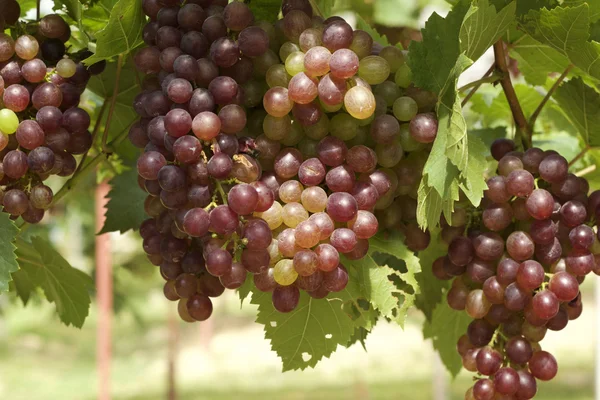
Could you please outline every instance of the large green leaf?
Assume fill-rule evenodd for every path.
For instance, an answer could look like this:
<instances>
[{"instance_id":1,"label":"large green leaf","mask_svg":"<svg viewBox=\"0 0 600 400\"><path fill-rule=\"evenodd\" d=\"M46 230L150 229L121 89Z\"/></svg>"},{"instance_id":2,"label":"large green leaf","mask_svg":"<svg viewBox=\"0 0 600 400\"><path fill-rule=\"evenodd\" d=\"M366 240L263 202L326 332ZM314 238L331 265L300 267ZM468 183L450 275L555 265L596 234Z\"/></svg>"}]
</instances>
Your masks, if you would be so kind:
<instances>
[{"instance_id":1,"label":"large green leaf","mask_svg":"<svg viewBox=\"0 0 600 400\"><path fill-rule=\"evenodd\" d=\"M413 42L410 47L409 60L415 85L438 93L437 115L439 123L438 134L423 173L423 177L418 191L419 199L417 216L420 225L424 227L437 225L441 212L449 217L453 210L455 201L459 199L459 187L463 190L473 205L479 205L485 186L482 173L485 161L481 151L481 141L468 139L466 122L462 114L461 100L455 88L460 74L491 45L502 36L514 20L515 6L513 1L497 12L495 6L489 4L487 0L475 1L467 10L465 3L460 3L444 18L434 14L426 23L422 42Z\"/></svg>"},{"instance_id":2,"label":"large green leaf","mask_svg":"<svg viewBox=\"0 0 600 400\"><path fill-rule=\"evenodd\" d=\"M5 213L0 213L0 292L7 291L9 290L9 283L12 279L10 274L18 271L19 267L17 263L15 251L16 248L15 243L19 230L15 224L10 218L9 214Z\"/></svg>"},{"instance_id":3,"label":"large green leaf","mask_svg":"<svg viewBox=\"0 0 600 400\"><path fill-rule=\"evenodd\" d=\"M89 312L90 302L90 291L93 287L91 278L81 271L73 267L46 241L38 237L31 237L31 244L19 238L16 252L21 270L27 274L27 278L30 282L28 286L34 286L39 287L43 290L48 301L55 303L57 313L61 321L67 326L71 325L81 328Z\"/></svg>"},{"instance_id":4,"label":"large green leaf","mask_svg":"<svg viewBox=\"0 0 600 400\"><path fill-rule=\"evenodd\" d=\"M96 34L96 53L84 62L89 65L99 61L113 58L121 54L128 54L142 43L142 30L145 23L145 17L142 10L142 0L119 0L111 10L108 22L104 28Z\"/></svg>"},{"instance_id":5,"label":"large green leaf","mask_svg":"<svg viewBox=\"0 0 600 400\"><path fill-rule=\"evenodd\" d=\"M524 17L521 26L536 40L553 48L566 57L582 72L597 80L600 80L600 43L593 41L589 41L590 17L590 9L588 3L576 2L577 6L571 7L557 7L550 9L532 10Z\"/></svg>"},{"instance_id":6,"label":"large green leaf","mask_svg":"<svg viewBox=\"0 0 600 400\"><path fill-rule=\"evenodd\" d=\"M543 44L527 35L516 43L511 49L511 56L515 58L518 62L519 69L527 82L533 85L543 85L546 81L550 72L561 72L565 70L569 64L567 57L552 47Z\"/></svg>"},{"instance_id":7,"label":"large green leaf","mask_svg":"<svg viewBox=\"0 0 600 400\"><path fill-rule=\"evenodd\" d=\"M576 78L562 84L555 92L554 97L558 104L560 110L577 129L586 144L593 146L600 146L600 94L591 87L587 85L581 79Z\"/></svg>"},{"instance_id":8,"label":"large green leaf","mask_svg":"<svg viewBox=\"0 0 600 400\"><path fill-rule=\"evenodd\" d=\"M132 168L115 177L110 181L111 189L107 197L109 199L106 209L106 220L100 234L110 232L118 231L123 233L129 230L137 230L146 218L144 207L144 203L147 196L135 183L137 178L137 172L135 168Z\"/></svg>"},{"instance_id":9,"label":"large green leaf","mask_svg":"<svg viewBox=\"0 0 600 400\"><path fill-rule=\"evenodd\" d=\"M256 291L252 295L251 303L258 306L258 313L256 321L264 325L265 337L270 340L272 349L277 353L282 360L284 371L313 367L324 357L329 357L336 349L338 345L346 346L354 335L356 325L342 308L343 303L352 300L344 293L337 293L335 297L318 300L314 299L304 292L301 292L299 304L295 310L289 313L280 313L273 306L270 293L264 293Z\"/></svg>"},{"instance_id":10,"label":"large green leaf","mask_svg":"<svg viewBox=\"0 0 600 400\"><path fill-rule=\"evenodd\" d=\"M456 376L462 368L462 362L460 354L456 350L456 344L459 338L467 332L467 328L472 319L464 312L458 312L450 308L444 298L436 307L433 312L431 320L425 320L423 331L424 338L428 338L432 339L434 347L438 352L442 361L452 376Z\"/></svg>"}]
</instances>

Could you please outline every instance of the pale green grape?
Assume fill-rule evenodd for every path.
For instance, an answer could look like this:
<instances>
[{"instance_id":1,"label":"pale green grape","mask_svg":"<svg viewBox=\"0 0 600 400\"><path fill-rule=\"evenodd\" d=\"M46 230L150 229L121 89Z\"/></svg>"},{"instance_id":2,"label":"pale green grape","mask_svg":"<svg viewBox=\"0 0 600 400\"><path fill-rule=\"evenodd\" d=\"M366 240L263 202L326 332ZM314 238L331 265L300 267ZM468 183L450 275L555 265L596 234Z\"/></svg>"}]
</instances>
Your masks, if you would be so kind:
<instances>
[{"instance_id":1,"label":"pale green grape","mask_svg":"<svg viewBox=\"0 0 600 400\"><path fill-rule=\"evenodd\" d=\"M329 132L329 119L327 115L323 113L320 119L315 124L306 126L304 128L304 132L307 137L314 140L320 140L324 138Z\"/></svg>"},{"instance_id":2,"label":"pale green grape","mask_svg":"<svg viewBox=\"0 0 600 400\"><path fill-rule=\"evenodd\" d=\"M291 228L295 228L299 223L308 219L309 217L308 213L304 207L300 203L294 202L286 204L283 208L283 221L285 225Z\"/></svg>"},{"instance_id":3,"label":"pale green grape","mask_svg":"<svg viewBox=\"0 0 600 400\"><path fill-rule=\"evenodd\" d=\"M406 96L404 96L399 98L394 102L393 109L394 116L400 121L410 121L418 112L418 106L415 100Z\"/></svg>"},{"instance_id":4,"label":"pale green grape","mask_svg":"<svg viewBox=\"0 0 600 400\"><path fill-rule=\"evenodd\" d=\"M372 116L375 110L376 104L375 98L372 92L368 89L361 86L356 86L347 91L344 98L344 105L346 109L351 116L360 120L366 119Z\"/></svg>"},{"instance_id":5,"label":"pale green grape","mask_svg":"<svg viewBox=\"0 0 600 400\"><path fill-rule=\"evenodd\" d=\"M263 122L263 127L264 133L269 139L279 141L286 137L290 132L292 128L292 122L290 116L286 115L280 118L269 115L267 115Z\"/></svg>"},{"instance_id":6,"label":"pale green grape","mask_svg":"<svg viewBox=\"0 0 600 400\"><path fill-rule=\"evenodd\" d=\"M379 56L385 59L388 63L390 67L390 72L394 73L405 63L405 59L402 50L397 47L393 46L386 46L380 51Z\"/></svg>"},{"instance_id":7,"label":"pale green grape","mask_svg":"<svg viewBox=\"0 0 600 400\"><path fill-rule=\"evenodd\" d=\"M293 260L289 259L282 259L275 265L274 270L274 280L279 284L283 286L287 286L291 285L297 280L298 274L295 269L293 265Z\"/></svg>"},{"instance_id":8,"label":"pale green grape","mask_svg":"<svg viewBox=\"0 0 600 400\"><path fill-rule=\"evenodd\" d=\"M301 52L302 51L298 51L290 54L287 58L285 62L285 68L288 73L292 76L294 76L299 73L304 71L304 63L305 53Z\"/></svg>"},{"instance_id":9,"label":"pale green grape","mask_svg":"<svg viewBox=\"0 0 600 400\"><path fill-rule=\"evenodd\" d=\"M402 96L402 90L394 82L390 81L386 81L376 86L374 90L374 94L381 97L385 100L387 107L392 107L395 100Z\"/></svg>"},{"instance_id":10,"label":"pale green grape","mask_svg":"<svg viewBox=\"0 0 600 400\"><path fill-rule=\"evenodd\" d=\"M407 88L410 86L412 79L412 74L411 70L407 64L403 64L403 65L399 67L395 74L395 82L399 87L403 88Z\"/></svg>"},{"instance_id":11,"label":"pale green grape","mask_svg":"<svg viewBox=\"0 0 600 400\"><path fill-rule=\"evenodd\" d=\"M6 134L11 134L15 133L19 125L19 120L16 113L9 109L5 108L0 111L0 131Z\"/></svg>"},{"instance_id":12,"label":"pale green grape","mask_svg":"<svg viewBox=\"0 0 600 400\"><path fill-rule=\"evenodd\" d=\"M327 202L328 197L325 191L321 187L317 186L313 186L305 189L301 194L301 200L302 204L309 212L314 213L321 212L325 210Z\"/></svg>"},{"instance_id":13,"label":"pale green grape","mask_svg":"<svg viewBox=\"0 0 600 400\"><path fill-rule=\"evenodd\" d=\"M293 147L297 145L304 137L304 131L302 126L295 120L292 124L290 132L280 141L284 146Z\"/></svg>"},{"instance_id":14,"label":"pale green grape","mask_svg":"<svg viewBox=\"0 0 600 400\"><path fill-rule=\"evenodd\" d=\"M269 209L261 213L254 213L254 217L262 218L268 224L270 229L274 230L281 226L283 222L283 208L279 202L275 201Z\"/></svg>"},{"instance_id":15,"label":"pale green grape","mask_svg":"<svg viewBox=\"0 0 600 400\"><path fill-rule=\"evenodd\" d=\"M388 63L384 58L377 56L369 56L360 60L358 73L359 77L363 79L368 83L372 85L376 85L381 83L385 81L388 77L390 73L390 67Z\"/></svg>"},{"instance_id":16,"label":"pale green grape","mask_svg":"<svg viewBox=\"0 0 600 400\"><path fill-rule=\"evenodd\" d=\"M56 70L59 76L60 76L64 78L69 78L73 76L75 74L76 70L76 65L74 61L70 59L62 59L57 63L56 68Z\"/></svg>"}]
</instances>

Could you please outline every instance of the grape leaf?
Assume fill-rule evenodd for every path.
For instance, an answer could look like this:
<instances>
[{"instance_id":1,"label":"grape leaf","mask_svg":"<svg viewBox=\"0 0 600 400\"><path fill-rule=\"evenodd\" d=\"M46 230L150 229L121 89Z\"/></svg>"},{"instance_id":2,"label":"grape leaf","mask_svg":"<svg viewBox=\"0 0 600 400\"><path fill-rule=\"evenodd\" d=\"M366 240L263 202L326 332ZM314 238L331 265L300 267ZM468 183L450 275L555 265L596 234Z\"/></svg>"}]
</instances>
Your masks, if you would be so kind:
<instances>
[{"instance_id":1,"label":"grape leaf","mask_svg":"<svg viewBox=\"0 0 600 400\"><path fill-rule=\"evenodd\" d=\"M10 218L9 214L5 213L1 213L0 216L0 292L7 291L9 290L9 283L12 279L10 274L19 270L15 252L16 247L14 243L17 237L19 230L15 224Z\"/></svg>"},{"instance_id":2,"label":"grape leaf","mask_svg":"<svg viewBox=\"0 0 600 400\"><path fill-rule=\"evenodd\" d=\"M83 6L79 0L54 0L54 10L61 10L65 7L68 15L73 21L78 22L82 21L83 11Z\"/></svg>"},{"instance_id":3,"label":"grape leaf","mask_svg":"<svg viewBox=\"0 0 600 400\"><path fill-rule=\"evenodd\" d=\"M366 32L372 37L374 42L379 44L383 46L388 46L390 44L386 35L382 35L373 27L364 20L361 16L357 14L356 19L357 17L357 28Z\"/></svg>"},{"instance_id":4,"label":"grape leaf","mask_svg":"<svg viewBox=\"0 0 600 400\"><path fill-rule=\"evenodd\" d=\"M133 100L140 90L138 77L131 57L129 57L122 67L119 82L117 97L111 121L109 128L108 137L109 142L126 130L137 120L138 116L133 107ZM117 63L108 63L106 69L102 74L92 77L89 82L87 88L100 97L99 101L106 101L106 107L102 121L103 125L105 125L109 112L110 102L113 94L116 81ZM123 157L130 160L136 160L139 151L129 144L127 146L123 145L119 150L118 154Z\"/></svg>"},{"instance_id":5,"label":"grape leaf","mask_svg":"<svg viewBox=\"0 0 600 400\"><path fill-rule=\"evenodd\" d=\"M357 327L353 335L345 346L346 347L348 348L358 342L360 342L364 350L367 351L365 340L370 331L369 331L362 327Z\"/></svg>"},{"instance_id":6,"label":"grape leaf","mask_svg":"<svg viewBox=\"0 0 600 400\"><path fill-rule=\"evenodd\" d=\"M415 304L425 315L430 322L435 308L442 300L443 296L443 292L449 285L449 281L443 281L438 279L433 275L432 266L436 259L447 254L447 247L441 239L439 229L431 233L431 242L427 249L418 253L418 258L420 262L422 269L415 277L419 286L420 290L415 299Z\"/></svg>"},{"instance_id":7,"label":"grape leaf","mask_svg":"<svg viewBox=\"0 0 600 400\"><path fill-rule=\"evenodd\" d=\"M277 21L279 14L281 10L281 0L252 0L248 2L249 9L250 8L254 15L256 20L261 20L266 21L273 22Z\"/></svg>"},{"instance_id":8,"label":"grape leaf","mask_svg":"<svg viewBox=\"0 0 600 400\"><path fill-rule=\"evenodd\" d=\"M513 122L512 113L504 92L498 88L497 95L489 105L484 101L479 101L482 97L478 97L479 100L472 103L472 110L481 115L484 126L492 126L500 120L506 126L512 126ZM543 99L544 96L534 88L530 86L522 84L516 84L514 87L517 97L526 117L530 116L535 110Z\"/></svg>"},{"instance_id":9,"label":"grape leaf","mask_svg":"<svg viewBox=\"0 0 600 400\"><path fill-rule=\"evenodd\" d=\"M528 35L523 38L514 44L510 52L511 56L518 61L519 70L521 71L526 81L532 85L543 85L546 81L550 72L561 72L565 70L569 64L569 60L562 54L549 46L543 44Z\"/></svg>"},{"instance_id":10,"label":"grape leaf","mask_svg":"<svg viewBox=\"0 0 600 400\"><path fill-rule=\"evenodd\" d=\"M344 292L336 293L334 298L314 299L301 290L299 303L295 310L289 313L281 313L274 309L271 299L271 293L262 293L255 290L252 295L251 303L258 306L257 322L264 325L265 337L270 340L272 349L282 359L283 371L302 369L313 367L324 357L329 357L336 349L338 345L346 346L354 334L356 326L353 321L342 309L343 302L350 300Z\"/></svg>"},{"instance_id":11,"label":"grape leaf","mask_svg":"<svg viewBox=\"0 0 600 400\"><path fill-rule=\"evenodd\" d=\"M407 27L418 28L419 22L420 8L416 1L412 0L379 0L373 3L373 18L376 23L387 26L396 27ZM400 12L397 10L403 10Z\"/></svg>"},{"instance_id":12,"label":"grape leaf","mask_svg":"<svg viewBox=\"0 0 600 400\"><path fill-rule=\"evenodd\" d=\"M104 60L110 59L121 54L128 54L139 45L143 43L142 38L142 30L146 20L142 8L142 0L119 0L111 10L108 22L104 28L96 34L96 54L83 61L88 65Z\"/></svg>"},{"instance_id":13,"label":"grape leaf","mask_svg":"<svg viewBox=\"0 0 600 400\"><path fill-rule=\"evenodd\" d=\"M492 44L506 31L514 19L515 3L512 2L498 12L487 0L481 0L473 3L468 9L460 2L444 19L435 13L427 22L423 35L423 43L414 42L410 44L409 65L413 73L414 82L418 86L438 93L437 113L438 119L438 135L424 169L423 176L418 192L419 198L417 213L419 223L422 227L435 226L438 222L441 213L449 217L453 210L455 201L459 199L459 186L473 204L479 205L485 186L482 173L485 162L480 152L481 142L468 139L466 126L456 86L460 74Z\"/></svg>"},{"instance_id":14,"label":"grape leaf","mask_svg":"<svg viewBox=\"0 0 600 400\"><path fill-rule=\"evenodd\" d=\"M336 4L336 0L312 0L311 3L316 14L320 12L323 16L325 18L327 18L333 15L332 12Z\"/></svg>"},{"instance_id":15,"label":"grape leaf","mask_svg":"<svg viewBox=\"0 0 600 400\"><path fill-rule=\"evenodd\" d=\"M587 4L589 8L589 18L591 22L595 22L600 20L600 2L593 0L563 0L563 6L577 7L583 4Z\"/></svg>"},{"instance_id":16,"label":"grape leaf","mask_svg":"<svg viewBox=\"0 0 600 400\"><path fill-rule=\"evenodd\" d=\"M46 241L38 237L31 237L31 244L19 238L17 245L17 254L19 265L31 283L37 287L42 288L48 301L55 303L57 312L62 322L67 326L72 325L81 329L88 314L91 301L89 292L93 287L91 278L80 270L74 268Z\"/></svg>"},{"instance_id":17,"label":"grape leaf","mask_svg":"<svg viewBox=\"0 0 600 400\"><path fill-rule=\"evenodd\" d=\"M136 231L146 218L144 207L144 203L147 196L135 183L137 178L137 172L135 168L132 168L114 177L110 182L111 189L107 197L109 200L106 207L106 219L103 227L99 234L118 231L123 233L131 229Z\"/></svg>"},{"instance_id":18,"label":"grape leaf","mask_svg":"<svg viewBox=\"0 0 600 400\"><path fill-rule=\"evenodd\" d=\"M538 41L553 48L568 58L582 72L597 80L600 80L600 43L593 41L589 41L590 15L590 10L587 3L578 3L576 7L557 7L550 9L532 10L522 19L521 26L528 34Z\"/></svg>"},{"instance_id":19,"label":"grape leaf","mask_svg":"<svg viewBox=\"0 0 600 400\"><path fill-rule=\"evenodd\" d=\"M582 79L576 78L561 85L554 94L554 98L557 102L560 110L565 116L578 130L585 143L591 146L600 146L600 97L599 93L589 86L584 83Z\"/></svg>"},{"instance_id":20,"label":"grape leaf","mask_svg":"<svg viewBox=\"0 0 600 400\"><path fill-rule=\"evenodd\" d=\"M464 312L458 312L450 308L445 300L438 303L433 312L431 319L425 321L423 329L424 338L428 339L432 339L434 347L438 352L442 361L453 377L456 377L462 368L462 362L460 354L456 350L456 344L459 338L467 332L467 328L472 319Z\"/></svg>"}]
</instances>

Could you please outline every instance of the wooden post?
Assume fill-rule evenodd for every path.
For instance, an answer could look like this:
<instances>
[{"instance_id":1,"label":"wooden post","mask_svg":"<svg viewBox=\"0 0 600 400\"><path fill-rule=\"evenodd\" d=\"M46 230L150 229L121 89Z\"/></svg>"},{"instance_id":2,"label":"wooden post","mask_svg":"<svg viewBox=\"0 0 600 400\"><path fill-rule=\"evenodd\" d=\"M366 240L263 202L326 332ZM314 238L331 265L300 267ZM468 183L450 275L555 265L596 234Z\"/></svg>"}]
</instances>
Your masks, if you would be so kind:
<instances>
[{"instance_id":1,"label":"wooden post","mask_svg":"<svg viewBox=\"0 0 600 400\"><path fill-rule=\"evenodd\" d=\"M98 311L97 342L98 400L110 400L111 396L110 385L111 347L111 323L113 304L112 271L111 242L110 244L110 234L96 235L95 244L96 284ZM105 209L107 201L106 197L109 191L110 187L107 182L103 182L95 189L95 200L96 232L101 231L105 220Z\"/></svg>"}]
</instances>

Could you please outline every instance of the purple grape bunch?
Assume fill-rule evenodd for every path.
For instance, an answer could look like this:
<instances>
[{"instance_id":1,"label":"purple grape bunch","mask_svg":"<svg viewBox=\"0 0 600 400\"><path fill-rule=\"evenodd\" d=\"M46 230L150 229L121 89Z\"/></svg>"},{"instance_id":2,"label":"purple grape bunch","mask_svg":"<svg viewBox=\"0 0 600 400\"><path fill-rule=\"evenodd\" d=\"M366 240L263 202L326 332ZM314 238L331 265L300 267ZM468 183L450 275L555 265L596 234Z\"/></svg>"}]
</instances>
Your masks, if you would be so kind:
<instances>
[{"instance_id":1,"label":"purple grape bunch","mask_svg":"<svg viewBox=\"0 0 600 400\"><path fill-rule=\"evenodd\" d=\"M70 27L59 14L45 15L38 23L26 25L36 31L31 35L22 33L22 29L16 27L21 7L13 0L7 0L4 5L3 28L9 28L19 35L16 39L6 33L0 33L0 94L2 101L0 108L0 186L0 203L13 220L20 217L27 223L39 223L52 203L54 194L44 182L52 175L68 177L76 171L77 161L74 156L85 154L92 145L92 136L89 131L90 117L86 111L78 107L80 98L91 76L103 72L105 61L87 67L80 61L93 54L86 50L71 55L66 53L65 43L70 39Z\"/></svg>"},{"instance_id":2,"label":"purple grape bunch","mask_svg":"<svg viewBox=\"0 0 600 400\"><path fill-rule=\"evenodd\" d=\"M590 188L586 179L569 173L566 159L553 150L546 151L533 147L524 152L516 151L514 141L499 138L491 145L491 154L498 162L497 175L489 178L480 211L475 210L468 219L464 211L459 219L470 222L457 228L444 227L443 238L448 244L448 254L433 262L433 274L441 280L453 280L447 295L447 302L452 309L466 312L473 320L457 345L465 369L478 374L475 384L466 392L465 399L486 400L501 398L523 400L533 398L537 391L537 381L549 381L557 375L558 365L555 356L542 349L541 343L548 330L559 331L583 313L580 285L589 273L600 275L600 245L596 226L600 213L600 190L587 195Z\"/></svg>"},{"instance_id":3,"label":"purple grape bunch","mask_svg":"<svg viewBox=\"0 0 600 400\"><path fill-rule=\"evenodd\" d=\"M226 289L238 289L247 281L260 291L272 293L273 306L280 312L291 312L298 305L301 290L318 299L345 288L349 278L343 261L363 258L369 249L369 238L379 232L405 230L411 250L422 250L429 245L429 233L421 231L416 223L416 198L421 172L436 134L435 95L412 86L404 52L394 46L380 47L365 31L355 30L339 16L324 20L314 15L308 0L285 0L282 7L283 18L273 24L255 20L251 9L243 1L191 0L182 5L176 0L145 0L142 7L149 19L143 34L145 46L134 57L137 68L146 75L133 107L140 117L128 133L132 143L145 152L138 158L139 185L148 195L144 208L150 218L140 227L144 250L165 279L164 294L170 301L177 301L181 318L188 322L203 321L212 314L212 298L220 296Z\"/></svg>"}]
</instances>

